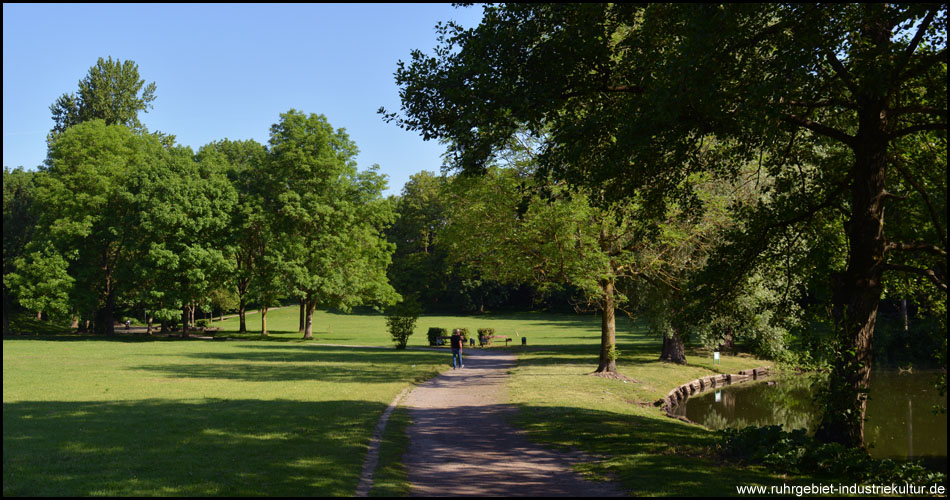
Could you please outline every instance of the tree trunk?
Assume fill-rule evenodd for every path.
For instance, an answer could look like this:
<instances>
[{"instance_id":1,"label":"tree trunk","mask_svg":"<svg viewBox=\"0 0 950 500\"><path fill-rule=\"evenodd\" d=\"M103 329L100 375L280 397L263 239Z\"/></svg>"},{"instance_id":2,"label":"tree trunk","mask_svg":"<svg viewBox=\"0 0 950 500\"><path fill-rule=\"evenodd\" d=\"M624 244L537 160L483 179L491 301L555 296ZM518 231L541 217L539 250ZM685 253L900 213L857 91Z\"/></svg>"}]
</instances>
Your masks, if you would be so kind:
<instances>
[{"instance_id":1,"label":"tree trunk","mask_svg":"<svg viewBox=\"0 0 950 500\"><path fill-rule=\"evenodd\" d=\"M734 354L735 352L734 337L731 326L726 329L726 333L718 349L719 351L724 352L728 351Z\"/></svg>"},{"instance_id":2,"label":"tree trunk","mask_svg":"<svg viewBox=\"0 0 950 500\"><path fill-rule=\"evenodd\" d=\"M900 308L903 321L903 329L905 333L909 331L909 319L907 301L906 299L902 299Z\"/></svg>"},{"instance_id":3,"label":"tree trunk","mask_svg":"<svg viewBox=\"0 0 950 500\"><path fill-rule=\"evenodd\" d=\"M105 306L97 311L95 319L95 331L110 337L115 336L114 320L115 294L110 285L110 280L107 278L107 288L105 294Z\"/></svg>"},{"instance_id":4,"label":"tree trunk","mask_svg":"<svg viewBox=\"0 0 950 500\"><path fill-rule=\"evenodd\" d=\"M267 306L261 306L261 336L268 336L267 330L267 326L266 317L268 310Z\"/></svg>"},{"instance_id":5,"label":"tree trunk","mask_svg":"<svg viewBox=\"0 0 950 500\"><path fill-rule=\"evenodd\" d=\"M595 373L602 373L606 372L617 373L616 363L615 328L615 316L614 285L613 281L606 281L601 284L604 297L602 303L602 321L601 344L599 365Z\"/></svg>"},{"instance_id":6,"label":"tree trunk","mask_svg":"<svg viewBox=\"0 0 950 500\"><path fill-rule=\"evenodd\" d=\"M864 101L859 116L859 128L855 140L855 160L851 174L851 213L847 228L850 251L846 270L833 277L833 285L836 313L835 329L837 345L837 353L825 402L825 411L815 437L824 442L836 442L852 447L864 447L863 433L872 357L872 338L882 290L881 279L885 263L884 210L887 137L887 127L884 103Z\"/></svg>"},{"instance_id":7,"label":"tree trunk","mask_svg":"<svg viewBox=\"0 0 950 500\"><path fill-rule=\"evenodd\" d=\"M36 319L37 321L41 321L42 319L42 311L37 311L36 315Z\"/></svg>"},{"instance_id":8,"label":"tree trunk","mask_svg":"<svg viewBox=\"0 0 950 500\"><path fill-rule=\"evenodd\" d=\"M688 364L685 355L685 346L678 332L674 332L670 337L664 335L661 356L658 360L680 364Z\"/></svg>"},{"instance_id":9,"label":"tree trunk","mask_svg":"<svg viewBox=\"0 0 950 500\"><path fill-rule=\"evenodd\" d=\"M239 329L239 333L247 333L246 320L246 304L242 296L239 303L239 322L240 324Z\"/></svg>"},{"instance_id":10,"label":"tree trunk","mask_svg":"<svg viewBox=\"0 0 950 500\"><path fill-rule=\"evenodd\" d=\"M147 315L147 328L146 335L148 336L152 336L153 332L153 316L151 315Z\"/></svg>"},{"instance_id":11,"label":"tree trunk","mask_svg":"<svg viewBox=\"0 0 950 500\"><path fill-rule=\"evenodd\" d=\"M187 338L188 334L190 313L189 308L191 307L185 304L182 311L182 329L181 338Z\"/></svg>"},{"instance_id":12,"label":"tree trunk","mask_svg":"<svg viewBox=\"0 0 950 500\"><path fill-rule=\"evenodd\" d=\"M306 323L304 337L302 337L306 340L313 340L312 329L312 318L315 307L316 300L309 298L306 301Z\"/></svg>"},{"instance_id":13,"label":"tree trunk","mask_svg":"<svg viewBox=\"0 0 950 500\"><path fill-rule=\"evenodd\" d=\"M303 298L300 299L299 324L299 328L298 333L304 333L306 325L306 305L307 307L306 300Z\"/></svg>"}]
</instances>

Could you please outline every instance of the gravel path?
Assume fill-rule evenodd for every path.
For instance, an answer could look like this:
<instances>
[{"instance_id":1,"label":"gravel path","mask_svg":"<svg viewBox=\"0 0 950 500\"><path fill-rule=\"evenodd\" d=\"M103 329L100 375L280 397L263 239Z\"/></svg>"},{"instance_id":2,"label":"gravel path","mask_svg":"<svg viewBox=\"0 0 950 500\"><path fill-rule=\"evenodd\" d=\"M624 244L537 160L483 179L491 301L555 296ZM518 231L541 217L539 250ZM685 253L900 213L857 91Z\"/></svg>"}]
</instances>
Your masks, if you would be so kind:
<instances>
[{"instance_id":1,"label":"gravel path","mask_svg":"<svg viewBox=\"0 0 950 500\"><path fill-rule=\"evenodd\" d=\"M403 401L409 409L412 423L408 429L410 444L405 459L413 496L623 496L622 492L613 484L584 480L571 469L571 464L580 459L579 454L567 455L544 449L530 442L505 422L505 417L515 410L507 404L506 383L508 370L515 366L515 355L482 351L464 351L465 368L449 371L413 389ZM450 362L450 354L446 352L446 360Z\"/></svg>"}]
</instances>

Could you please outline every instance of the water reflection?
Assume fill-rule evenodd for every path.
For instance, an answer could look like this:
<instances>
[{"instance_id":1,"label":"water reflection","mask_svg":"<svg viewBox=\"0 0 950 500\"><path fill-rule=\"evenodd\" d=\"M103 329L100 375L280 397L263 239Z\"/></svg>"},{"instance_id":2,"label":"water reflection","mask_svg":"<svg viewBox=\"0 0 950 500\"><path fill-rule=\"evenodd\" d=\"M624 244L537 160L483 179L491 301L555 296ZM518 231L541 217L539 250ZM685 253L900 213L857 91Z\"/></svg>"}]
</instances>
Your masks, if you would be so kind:
<instances>
[{"instance_id":1,"label":"water reflection","mask_svg":"<svg viewBox=\"0 0 950 500\"><path fill-rule=\"evenodd\" d=\"M872 390L868 405L865 438L873 457L900 459L947 456L947 414L933 414L933 405L947 406L947 395L940 396L933 386L934 373L899 374L895 372L873 372L871 379ZM791 376L767 381L756 381L728 386L719 391L711 391L691 397L676 407L675 413L712 429L753 426L783 425L786 430L805 429L810 435L817 428L821 413L812 400L813 378L801 376Z\"/></svg>"}]
</instances>

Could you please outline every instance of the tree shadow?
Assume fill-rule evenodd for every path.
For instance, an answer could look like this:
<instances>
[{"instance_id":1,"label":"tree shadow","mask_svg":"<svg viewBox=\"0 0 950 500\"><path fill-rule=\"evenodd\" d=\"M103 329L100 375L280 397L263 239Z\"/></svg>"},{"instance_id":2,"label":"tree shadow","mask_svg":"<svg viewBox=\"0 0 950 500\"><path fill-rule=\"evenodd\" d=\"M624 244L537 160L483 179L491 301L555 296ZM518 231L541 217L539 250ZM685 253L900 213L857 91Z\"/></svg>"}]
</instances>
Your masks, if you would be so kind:
<instances>
[{"instance_id":1,"label":"tree shadow","mask_svg":"<svg viewBox=\"0 0 950 500\"><path fill-rule=\"evenodd\" d=\"M148 400L128 402L20 402L3 404L4 451L3 496L348 496L353 495L373 427L386 406L380 403L342 400L319 402L240 400L211 400L196 402Z\"/></svg>"},{"instance_id":2,"label":"tree shadow","mask_svg":"<svg viewBox=\"0 0 950 500\"><path fill-rule=\"evenodd\" d=\"M203 378L257 382L300 381L379 383L390 383L395 379L394 372L411 365L447 362L446 354L424 351L397 351L391 348L368 347L364 348L352 348L269 344L265 345L246 345L238 346L247 352L206 352L168 355L175 358L183 357L217 362L181 364L158 364L137 366L133 369L162 373L166 378ZM435 374L426 372L427 377Z\"/></svg>"},{"instance_id":3,"label":"tree shadow","mask_svg":"<svg viewBox=\"0 0 950 500\"><path fill-rule=\"evenodd\" d=\"M699 426L675 420L570 407L517 405L518 413L511 418L513 425L523 430L528 439L565 452L579 451L600 459L582 464L577 469L592 476L618 480L626 490L637 496L733 496L737 494L736 485L767 484L806 484L814 478L784 478L755 467L743 467L722 462L715 453L717 439L715 434Z\"/></svg>"}]
</instances>

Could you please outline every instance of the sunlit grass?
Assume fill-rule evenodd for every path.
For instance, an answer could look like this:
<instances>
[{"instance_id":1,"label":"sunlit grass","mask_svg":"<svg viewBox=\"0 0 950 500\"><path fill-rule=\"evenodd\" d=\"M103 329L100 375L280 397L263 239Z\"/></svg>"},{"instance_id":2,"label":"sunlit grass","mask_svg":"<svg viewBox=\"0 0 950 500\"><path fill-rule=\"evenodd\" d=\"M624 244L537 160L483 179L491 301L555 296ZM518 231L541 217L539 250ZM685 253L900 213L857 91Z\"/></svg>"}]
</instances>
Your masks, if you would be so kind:
<instances>
[{"instance_id":1,"label":"sunlit grass","mask_svg":"<svg viewBox=\"0 0 950 500\"><path fill-rule=\"evenodd\" d=\"M406 385L425 380L448 367L448 354L434 351L394 351L381 314L345 314L317 311L314 322L314 341L303 341L297 330L298 308L288 307L268 312L269 338L261 342L258 315L248 315L249 334L239 335L237 318L212 323L227 340L186 340L128 335L119 330L117 339L75 335L5 338L3 345L4 495L63 496L348 496L354 493L373 427L385 408ZM729 481L766 482L775 478L756 470L719 467L711 455L712 435L706 430L665 417L652 403L677 385L710 373L731 373L767 363L753 358L728 356L714 366L709 352L689 350L687 367L659 362L660 341L635 322L618 320L619 370L636 383L587 376L597 365L601 324L598 316L524 313L463 316L422 316L408 346L425 346L427 328L494 328L497 334L527 338L527 347L518 339L506 349L521 356L510 385L511 402L521 408L517 425L548 445L578 448L608 459L581 467L588 475L614 477L639 494L696 494L699 482L712 481L712 493L733 494ZM383 441L373 495L406 495L409 490L402 456L407 446L408 411L398 409L392 416ZM333 347L319 344L377 346L373 348Z\"/></svg>"},{"instance_id":2,"label":"sunlit grass","mask_svg":"<svg viewBox=\"0 0 950 500\"><path fill-rule=\"evenodd\" d=\"M239 341L170 341L128 342L93 340L6 340L3 344L3 487L5 496L222 496L346 496L353 495L372 431L383 410L408 383L429 378L447 365L439 353L382 349L355 349Z\"/></svg>"},{"instance_id":3,"label":"sunlit grass","mask_svg":"<svg viewBox=\"0 0 950 500\"><path fill-rule=\"evenodd\" d=\"M491 314L459 316L435 315L423 315L417 321L414 333L409 339L408 346L428 346L426 332L431 327L441 327L450 331L455 328L468 328L473 336L479 328L493 328L497 335L506 335L513 339L509 346L521 346L521 338L525 337L528 345L599 345L601 328L600 317L595 315L556 314L528 312L524 313ZM385 316L380 313L345 314L318 310L314 313L312 326L314 342L319 343L358 345L392 345L391 338L386 330ZM299 306L291 306L270 310L267 314L268 333L272 340L289 341L302 339L302 334L298 333L299 317ZM259 339L261 326L260 313L246 315L248 334L238 335L239 321L236 317L214 322L210 325L221 330L215 335ZM625 318L617 318L618 342L641 344L646 340L641 326Z\"/></svg>"}]
</instances>

